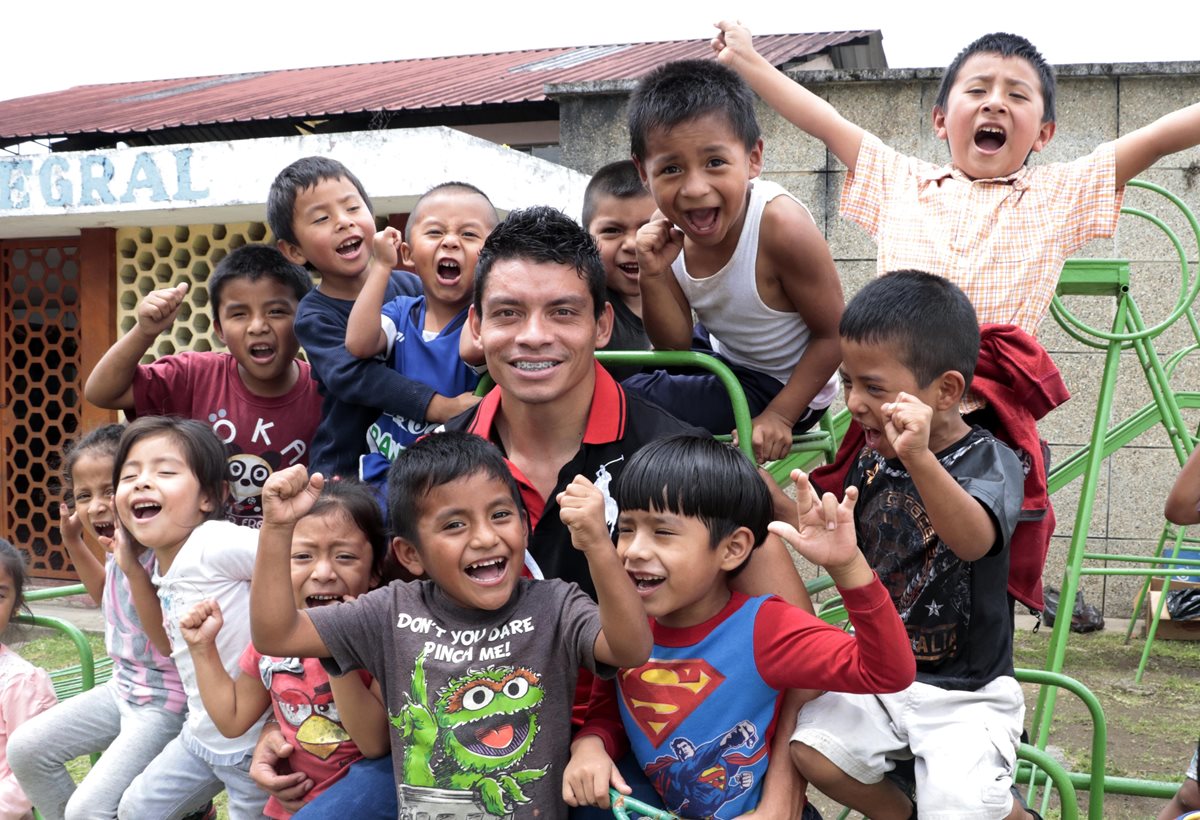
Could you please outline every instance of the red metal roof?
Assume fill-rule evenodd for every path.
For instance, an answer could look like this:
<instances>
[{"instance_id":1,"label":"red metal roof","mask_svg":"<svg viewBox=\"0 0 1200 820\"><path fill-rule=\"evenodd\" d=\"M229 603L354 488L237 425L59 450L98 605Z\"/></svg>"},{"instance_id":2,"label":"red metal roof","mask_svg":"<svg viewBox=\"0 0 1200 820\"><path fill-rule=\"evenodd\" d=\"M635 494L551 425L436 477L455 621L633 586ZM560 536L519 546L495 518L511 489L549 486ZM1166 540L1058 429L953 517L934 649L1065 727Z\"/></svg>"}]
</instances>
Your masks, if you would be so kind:
<instances>
[{"instance_id":1,"label":"red metal roof","mask_svg":"<svg viewBox=\"0 0 1200 820\"><path fill-rule=\"evenodd\" d=\"M713 56L707 40L677 41L545 49L192 78L87 86L0 102L0 140L55 137L89 133L130 134L170 128L271 120L319 119L369 111L404 111L544 101L546 84L637 78L665 61ZM873 34L870 30L755 36L755 47L776 66Z\"/></svg>"}]
</instances>

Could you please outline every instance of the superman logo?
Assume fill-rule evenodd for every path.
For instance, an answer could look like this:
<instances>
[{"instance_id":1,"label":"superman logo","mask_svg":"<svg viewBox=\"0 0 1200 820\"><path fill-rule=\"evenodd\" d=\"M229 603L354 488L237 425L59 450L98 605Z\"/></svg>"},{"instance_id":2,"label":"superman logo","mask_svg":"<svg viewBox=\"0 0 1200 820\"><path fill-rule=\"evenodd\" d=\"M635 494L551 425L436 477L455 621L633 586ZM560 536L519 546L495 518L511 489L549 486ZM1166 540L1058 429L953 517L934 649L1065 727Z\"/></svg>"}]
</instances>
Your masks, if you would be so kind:
<instances>
[{"instance_id":1,"label":"superman logo","mask_svg":"<svg viewBox=\"0 0 1200 820\"><path fill-rule=\"evenodd\" d=\"M703 659L686 659L662 661L652 659L637 669L622 669L619 674L620 692L626 708L644 734L657 746L668 736L706 699L724 682L725 677Z\"/></svg>"}]
</instances>

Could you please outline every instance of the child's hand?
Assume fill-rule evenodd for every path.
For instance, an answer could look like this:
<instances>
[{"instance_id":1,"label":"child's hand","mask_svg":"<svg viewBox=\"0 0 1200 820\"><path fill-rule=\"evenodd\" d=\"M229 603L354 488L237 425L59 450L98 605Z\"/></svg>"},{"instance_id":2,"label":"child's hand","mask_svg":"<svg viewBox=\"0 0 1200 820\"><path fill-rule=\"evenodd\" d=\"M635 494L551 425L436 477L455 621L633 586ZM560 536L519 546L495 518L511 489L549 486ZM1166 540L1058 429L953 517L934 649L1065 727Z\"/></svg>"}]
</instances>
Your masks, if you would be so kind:
<instances>
[{"instance_id":1,"label":"child's hand","mask_svg":"<svg viewBox=\"0 0 1200 820\"><path fill-rule=\"evenodd\" d=\"M616 788L621 794L628 795L633 792L623 779L617 767L604 749L603 743L595 736L585 735L572 744L570 759L563 773L563 799L570 806L597 806L605 809L610 808L609 787Z\"/></svg>"},{"instance_id":2,"label":"child's hand","mask_svg":"<svg viewBox=\"0 0 1200 820\"><path fill-rule=\"evenodd\" d=\"M821 499L810 483L807 474L800 470L793 470L791 476L797 491L796 510L799 527L780 521L771 522L768 529L793 547L802 557L829 570L832 575L841 569L863 560L857 545L853 517L853 509L858 496L857 487L848 487L841 503L829 492Z\"/></svg>"},{"instance_id":3,"label":"child's hand","mask_svg":"<svg viewBox=\"0 0 1200 820\"><path fill-rule=\"evenodd\" d=\"M591 482L581 475L577 475L573 481L557 496L561 520L570 532L573 546L585 553L599 546L611 549L613 545L612 538L605 520L605 501L603 493Z\"/></svg>"},{"instance_id":4,"label":"child's hand","mask_svg":"<svg viewBox=\"0 0 1200 820\"><path fill-rule=\"evenodd\" d=\"M469 391L452 397L448 397L435 393L426 409L426 421L431 422L443 423L472 408L482 400L482 396L478 396Z\"/></svg>"},{"instance_id":5,"label":"child's hand","mask_svg":"<svg viewBox=\"0 0 1200 820\"><path fill-rule=\"evenodd\" d=\"M376 233L371 242L372 261L380 266L384 266L388 272L396 268L399 261L400 246L403 238L401 233L395 228L390 226Z\"/></svg>"},{"instance_id":6,"label":"child's hand","mask_svg":"<svg viewBox=\"0 0 1200 820\"><path fill-rule=\"evenodd\" d=\"M671 265L683 250L685 235L659 212L655 211L650 221L639 229L636 239L636 254L640 272L639 277L669 275Z\"/></svg>"},{"instance_id":7,"label":"child's hand","mask_svg":"<svg viewBox=\"0 0 1200 820\"><path fill-rule=\"evenodd\" d=\"M767 408L758 416L752 419L752 445L756 461L760 464L782 458L789 453L792 443L792 425L781 415ZM739 445L736 428L732 433L734 447Z\"/></svg>"},{"instance_id":8,"label":"child's hand","mask_svg":"<svg viewBox=\"0 0 1200 820\"><path fill-rule=\"evenodd\" d=\"M146 295L138 306L137 315L137 325L140 331L150 338L156 338L161 333L171 327L189 289L189 283L185 281L173 287L154 291Z\"/></svg>"},{"instance_id":9,"label":"child's hand","mask_svg":"<svg viewBox=\"0 0 1200 820\"><path fill-rule=\"evenodd\" d=\"M59 507L60 521L60 532L63 542L77 543L81 542L83 528L77 511L72 512L66 503L60 503Z\"/></svg>"},{"instance_id":10,"label":"child's hand","mask_svg":"<svg viewBox=\"0 0 1200 820\"><path fill-rule=\"evenodd\" d=\"M286 469L274 472L267 480L262 491L264 525L285 526L292 526L311 509L317 500L325 483L324 477L319 473L314 473L310 478L304 465L295 465Z\"/></svg>"},{"instance_id":11,"label":"child's hand","mask_svg":"<svg viewBox=\"0 0 1200 820\"><path fill-rule=\"evenodd\" d=\"M933 409L911 394L899 392L894 402L882 404L881 410L885 422L883 432L902 463L910 458L928 451L930 430Z\"/></svg>"},{"instance_id":12,"label":"child's hand","mask_svg":"<svg viewBox=\"0 0 1200 820\"><path fill-rule=\"evenodd\" d=\"M138 550L123 527L119 523L115 526L113 536L109 538L101 536L99 540L106 551L112 554L122 572L128 577L134 572L145 572L138 558Z\"/></svg>"},{"instance_id":13,"label":"child's hand","mask_svg":"<svg viewBox=\"0 0 1200 820\"><path fill-rule=\"evenodd\" d=\"M195 605L180 619L179 624L180 631L185 641L190 647L214 643L223 625L223 618L219 605L216 600L205 600Z\"/></svg>"},{"instance_id":14,"label":"child's hand","mask_svg":"<svg viewBox=\"0 0 1200 820\"><path fill-rule=\"evenodd\" d=\"M717 61L735 70L739 69L739 64L756 54L749 29L745 27L738 21L728 21L724 20L714 25L720 32L711 40L711 45L717 56Z\"/></svg>"}]
</instances>

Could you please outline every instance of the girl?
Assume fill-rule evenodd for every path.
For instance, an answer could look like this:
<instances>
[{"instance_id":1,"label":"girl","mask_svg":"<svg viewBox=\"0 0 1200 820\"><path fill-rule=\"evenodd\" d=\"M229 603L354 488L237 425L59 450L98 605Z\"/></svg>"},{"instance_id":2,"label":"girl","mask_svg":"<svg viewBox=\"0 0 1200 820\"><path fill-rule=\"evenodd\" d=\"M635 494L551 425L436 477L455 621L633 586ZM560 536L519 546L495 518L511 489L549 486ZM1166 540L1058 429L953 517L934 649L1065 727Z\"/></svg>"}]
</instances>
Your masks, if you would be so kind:
<instances>
[{"instance_id":1,"label":"girl","mask_svg":"<svg viewBox=\"0 0 1200 820\"><path fill-rule=\"evenodd\" d=\"M286 741L295 749L289 760L293 771L305 774L314 784L304 799L311 800L340 778L354 761L389 755L388 720L378 683L363 672L331 679L316 658L280 658L260 655L251 644L241 657L241 677L231 678L213 649L225 619L215 599L197 604L179 623L193 659L202 699L217 728L229 738L246 732L270 704ZM386 547L380 511L371 490L362 483L341 481L328 483L310 512L297 522L291 545L291 575L297 608L310 608L333 604L359 596L375 585ZM287 818L292 815L272 796L264 813L271 818ZM391 779L390 759L385 774Z\"/></svg>"},{"instance_id":2,"label":"girl","mask_svg":"<svg viewBox=\"0 0 1200 820\"><path fill-rule=\"evenodd\" d=\"M200 422L174 417L143 417L129 425L121 438L115 459L115 500L118 517L128 535L154 552L156 563L154 577L173 658L179 670L188 706L187 720L182 730L131 784L119 803L119 817L179 818L203 806L224 787L228 791L230 819L260 817L267 799L248 775L251 752L265 715L260 716L245 735L227 739L215 726L200 697L195 668L180 629L180 621L197 603L214 598L229 621L215 642L215 652L228 674L237 675L238 659L249 642L249 588L257 542L257 531L222 520L226 463L225 448L209 428Z\"/></svg>"},{"instance_id":3,"label":"girl","mask_svg":"<svg viewBox=\"0 0 1200 820\"><path fill-rule=\"evenodd\" d=\"M7 741L12 731L33 716L43 712L55 704L55 695L47 673L31 665L5 645L0 644L0 820L17 820L30 816L31 803L14 776L6 759ZM23 591L25 583L25 569L22 555L6 540L0 538L0 634L4 633L13 614L23 607Z\"/></svg>"},{"instance_id":4,"label":"girl","mask_svg":"<svg viewBox=\"0 0 1200 820\"><path fill-rule=\"evenodd\" d=\"M68 502L60 505L60 523L63 542L91 598L102 607L106 625L106 648L113 660L113 675L108 683L78 695L29 721L10 740L9 753L14 771L31 800L47 820L66 818L115 818L119 801L131 781L179 733L184 717L185 698L162 625L162 614L150 577L154 553L116 536L113 500L114 457L124 427L114 424L95 429L66 452L63 468ZM64 764L79 756L108 749L77 788ZM83 532L100 542L109 551L103 565L83 542Z\"/></svg>"}]
</instances>

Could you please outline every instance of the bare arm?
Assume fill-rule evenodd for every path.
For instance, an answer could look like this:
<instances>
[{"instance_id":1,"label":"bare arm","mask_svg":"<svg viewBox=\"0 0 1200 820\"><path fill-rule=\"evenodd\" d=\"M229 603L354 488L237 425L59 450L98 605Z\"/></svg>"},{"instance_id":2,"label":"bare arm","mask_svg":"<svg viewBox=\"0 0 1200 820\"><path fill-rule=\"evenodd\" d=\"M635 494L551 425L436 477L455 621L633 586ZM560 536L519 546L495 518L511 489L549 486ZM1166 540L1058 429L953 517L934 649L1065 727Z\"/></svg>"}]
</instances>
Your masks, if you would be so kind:
<instances>
[{"instance_id":1,"label":"bare arm","mask_svg":"<svg viewBox=\"0 0 1200 820\"><path fill-rule=\"evenodd\" d=\"M1119 188L1163 157L1200 144L1200 103L1195 103L1164 116L1149 124L1117 139L1115 145L1116 183Z\"/></svg>"},{"instance_id":2,"label":"bare arm","mask_svg":"<svg viewBox=\"0 0 1200 820\"><path fill-rule=\"evenodd\" d=\"M214 599L198 603L180 619L179 626L191 654L202 701L214 724L223 735L231 738L238 737L248 731L270 706L270 694L258 678L243 674L233 679L224 667L215 643L216 638L223 624L223 618L219 606Z\"/></svg>"},{"instance_id":3,"label":"bare arm","mask_svg":"<svg viewBox=\"0 0 1200 820\"><path fill-rule=\"evenodd\" d=\"M1180 525L1200 524L1200 450L1198 446L1189 457L1172 486L1165 504L1164 515L1171 522Z\"/></svg>"},{"instance_id":4,"label":"bare arm","mask_svg":"<svg viewBox=\"0 0 1200 820\"><path fill-rule=\"evenodd\" d=\"M59 505L60 523L60 531L63 544L88 594L97 606L101 603L106 580L105 568L83 541L82 534L82 526L77 513L71 512L65 502Z\"/></svg>"},{"instance_id":5,"label":"bare arm","mask_svg":"<svg viewBox=\"0 0 1200 820\"><path fill-rule=\"evenodd\" d=\"M683 250L683 233L656 211L651 220L637 232L637 257L640 271L639 278L643 309L643 323L651 343L656 349L690 350L693 324L690 306L671 269L671 263Z\"/></svg>"},{"instance_id":6,"label":"bare arm","mask_svg":"<svg viewBox=\"0 0 1200 820\"><path fill-rule=\"evenodd\" d=\"M718 60L736 71L764 101L794 125L825 143L828 148L852 173L855 169L859 150L864 133L861 127L848 121L830 104L785 76L754 50L749 30L733 22L723 21L717 24L720 33L711 41Z\"/></svg>"},{"instance_id":7,"label":"bare arm","mask_svg":"<svg viewBox=\"0 0 1200 820\"><path fill-rule=\"evenodd\" d=\"M111 546L116 562L128 581L132 601L143 630L154 647L164 656L170 656L172 647L163 622L161 602L146 570L140 562L138 548L131 543L123 528L118 526L115 531Z\"/></svg>"},{"instance_id":8,"label":"bare arm","mask_svg":"<svg viewBox=\"0 0 1200 820\"><path fill-rule=\"evenodd\" d=\"M261 653L283 657L329 657L329 651L306 613L298 610L295 605L290 572L290 545L295 524L314 504L324 484L324 479L319 473L309 477L304 466L297 465L271 474L263 489L264 513L251 588L251 632L254 645Z\"/></svg>"},{"instance_id":9,"label":"bare arm","mask_svg":"<svg viewBox=\"0 0 1200 820\"><path fill-rule=\"evenodd\" d=\"M134 409L133 380L140 360L161 333L171 327L188 290L188 283L184 282L174 287L155 291L147 295L138 306L137 324L108 349L88 376L84 389L84 396L91 404L108 409L129 410Z\"/></svg>"},{"instance_id":10,"label":"bare arm","mask_svg":"<svg viewBox=\"0 0 1200 820\"><path fill-rule=\"evenodd\" d=\"M364 684L358 671L352 671L345 676L329 676L331 689L343 727L366 758L379 758L391 753L388 716L378 681L373 681L369 686Z\"/></svg>"},{"instance_id":11,"label":"bare arm","mask_svg":"<svg viewBox=\"0 0 1200 820\"><path fill-rule=\"evenodd\" d=\"M571 533L573 547L585 553L596 592L601 624L595 643L594 655L599 662L618 667L636 667L646 662L653 646L649 623L639 596L614 547L604 517L604 499L600 491L583 476L577 476L557 498L562 520Z\"/></svg>"},{"instance_id":12,"label":"bare arm","mask_svg":"<svg viewBox=\"0 0 1200 820\"><path fill-rule=\"evenodd\" d=\"M387 338L381 326L381 313L392 270L398 262L398 247L401 240L399 231L391 226L376 234L372 242L372 256L367 268L365 282L355 301L347 322L345 344L349 354L361 359L370 358L386 350Z\"/></svg>"}]
</instances>

